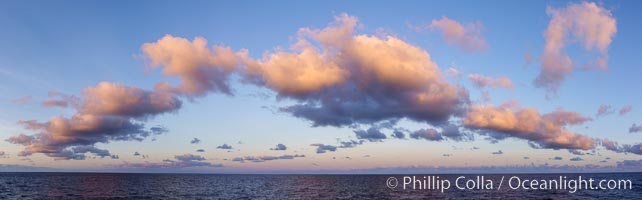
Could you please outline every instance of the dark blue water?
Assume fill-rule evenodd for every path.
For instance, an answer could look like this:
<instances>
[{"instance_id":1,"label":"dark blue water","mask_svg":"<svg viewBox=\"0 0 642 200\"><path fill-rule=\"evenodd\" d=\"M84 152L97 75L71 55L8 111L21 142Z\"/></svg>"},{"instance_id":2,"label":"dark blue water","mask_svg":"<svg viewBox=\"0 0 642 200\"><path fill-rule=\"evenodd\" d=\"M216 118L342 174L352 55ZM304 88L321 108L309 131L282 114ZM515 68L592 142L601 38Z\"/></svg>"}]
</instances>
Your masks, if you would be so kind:
<instances>
[{"instance_id":1,"label":"dark blue water","mask_svg":"<svg viewBox=\"0 0 642 200\"><path fill-rule=\"evenodd\" d=\"M642 173L579 174L530 174L508 175L483 175L485 179L494 180L494 189L483 189L461 190L453 187L443 192L436 189L402 189L403 177L413 175L220 175L198 174L122 174L100 173L0 173L0 199L293 199L398 199L402 198L445 199L478 199L483 198L506 199L642 199ZM510 176L518 176L522 179L559 179L560 175L565 176L570 179L580 176L585 178L604 179L627 179L632 181L632 189L606 190L578 190L571 194L568 189L538 190L510 189L506 182ZM390 177L395 177L399 182L395 189L388 188L387 182ZM450 180L453 185L458 175L436 175L442 180ZM501 188L497 189L502 176L506 177ZM477 175L466 174L465 176L474 179ZM427 175L416 175L417 179Z\"/></svg>"}]
</instances>

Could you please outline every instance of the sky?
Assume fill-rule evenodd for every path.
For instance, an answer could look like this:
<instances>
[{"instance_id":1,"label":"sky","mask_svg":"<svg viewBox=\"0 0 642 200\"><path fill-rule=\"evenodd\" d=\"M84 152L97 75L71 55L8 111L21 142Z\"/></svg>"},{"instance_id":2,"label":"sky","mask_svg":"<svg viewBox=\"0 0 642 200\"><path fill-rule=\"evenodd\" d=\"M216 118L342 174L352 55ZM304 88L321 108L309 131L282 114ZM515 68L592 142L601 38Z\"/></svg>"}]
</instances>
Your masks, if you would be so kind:
<instances>
[{"instance_id":1,"label":"sky","mask_svg":"<svg viewBox=\"0 0 642 200\"><path fill-rule=\"evenodd\" d=\"M642 59L635 53L642 42L639 9L642 3L635 1L484 1L408 1L391 3L362 1L320 2L281 1L277 2L195 1L180 3L169 1L104 2L100 1L5 1L0 4L0 122L0 171L74 171L252 173L400 173L410 171L487 170L544 172L559 170L640 171L642 164L642 105L639 90Z\"/></svg>"}]
</instances>

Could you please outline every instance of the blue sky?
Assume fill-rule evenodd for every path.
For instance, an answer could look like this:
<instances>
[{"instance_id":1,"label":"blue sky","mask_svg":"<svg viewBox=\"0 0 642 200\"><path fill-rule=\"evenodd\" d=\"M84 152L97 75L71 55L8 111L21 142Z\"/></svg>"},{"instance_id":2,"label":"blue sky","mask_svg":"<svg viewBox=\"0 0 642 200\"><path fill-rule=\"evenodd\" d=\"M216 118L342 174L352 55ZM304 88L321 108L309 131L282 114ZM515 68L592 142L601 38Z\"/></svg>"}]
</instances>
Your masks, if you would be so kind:
<instances>
[{"instance_id":1,"label":"blue sky","mask_svg":"<svg viewBox=\"0 0 642 200\"><path fill-rule=\"evenodd\" d=\"M467 108L477 105L498 105L511 100L518 101L523 108L536 108L542 115L562 108L593 120L562 128L592 138L605 138L623 144L635 145L641 142L639 133L628 129L641 123L639 80L641 59L635 54L642 41L638 37L642 32L638 22L640 2L630 1L591 2L575 1L496 1L486 2L452 1L447 2L427 1L392 3L358 1L342 2L217 2L197 1L181 4L169 1L101 2L49 2L9 1L0 6L0 104L0 151L6 152L0 163L81 170L137 168L123 163L163 163L164 159L181 160L174 156L189 154L205 158L188 161L212 163L218 166L178 167L185 171L198 170L213 172L292 170L339 170L415 166L460 167L498 165L587 165L614 166L625 160L640 160L639 154L608 151L597 142L591 149L579 149L590 155L573 155L565 148L531 148L528 139L510 136L495 143L488 127L458 125L462 131L470 132L474 139L465 141L452 140L434 141L412 139L408 136L416 130L439 127L400 116L395 127L409 130L405 139L390 138L392 128L383 131L388 137L380 142L356 137L354 131L368 129L373 124L357 123L339 127L332 126L312 127L313 121L284 112L280 108L301 103L297 98L278 96L282 92L266 84L243 83L244 73L231 73L229 83L235 95L227 95L214 91L195 98L174 94L182 103L180 109L142 119L146 126L164 126L168 132L146 138L142 141L115 141L97 142L90 145L108 151L119 159L94 157L90 152L84 160L57 160L38 151L27 157L18 155L27 147L8 140L18 134L35 135L43 130L27 130L17 121L33 119L43 123L56 116L69 118L77 112L74 108L44 107L40 104L48 99L51 90L81 98L85 88L108 82L150 90L159 82L168 82L174 86L181 84L181 77L162 75L162 66L152 69L142 48L143 44L157 42L166 35L191 41L196 37L208 39L207 46L218 45L231 48L235 52L247 50L249 58L259 60L274 52L293 52L289 47L297 42L297 32L302 28L323 29L344 13L359 20L353 34L384 38L391 36L428 53L449 84L468 90L470 103ZM584 3L595 3L599 8L609 12L617 27L608 44L608 69L582 69L577 66L566 77L554 94L534 84L542 68L541 59L547 39L544 35L553 17L547 13L547 7L560 10ZM475 24L486 46L473 53L448 42L443 30L429 25L445 17L469 28ZM602 55L598 50L584 48L582 38L569 34L563 50L576 64L586 63ZM505 77L511 80L513 87L475 87L469 77L473 73L493 78ZM339 141L365 140L362 145L319 154L314 144L340 145ZM304 154L304 158L266 160L262 162L235 162L234 158ZM613 113L596 117L600 105L609 105ZM448 68L459 70L461 77L446 76ZM284 151L270 151L279 142L289 147ZM617 112L628 104L633 110L621 116ZM221 144L233 145L231 150L216 149ZM462 117L450 116L451 121L461 121L467 117ZM482 101L483 92L487 92L490 100ZM189 143L194 137L202 141L197 144ZM135 151L150 157L133 156ZM15 100L24 97L29 100L20 103ZM583 161L569 161L574 157L581 157ZM561 161L550 159L557 156L564 157ZM525 60L526 54L532 57L530 63ZM318 50L323 45L314 44ZM491 154L500 150L503 154Z\"/></svg>"}]
</instances>

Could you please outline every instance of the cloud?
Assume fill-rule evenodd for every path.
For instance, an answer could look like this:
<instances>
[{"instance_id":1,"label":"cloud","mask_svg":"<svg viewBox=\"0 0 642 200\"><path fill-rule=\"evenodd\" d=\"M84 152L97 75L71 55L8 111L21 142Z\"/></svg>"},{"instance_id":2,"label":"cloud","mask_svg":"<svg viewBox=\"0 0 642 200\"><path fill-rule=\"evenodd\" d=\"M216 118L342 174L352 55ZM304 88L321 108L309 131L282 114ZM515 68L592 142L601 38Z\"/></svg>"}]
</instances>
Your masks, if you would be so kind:
<instances>
[{"instance_id":1,"label":"cloud","mask_svg":"<svg viewBox=\"0 0 642 200\"><path fill-rule=\"evenodd\" d=\"M509 78L505 77L501 77L497 78L488 77L478 74L472 74L468 75L468 77L476 88L484 88L488 87L497 88L511 89L514 87L512 82Z\"/></svg>"},{"instance_id":2,"label":"cloud","mask_svg":"<svg viewBox=\"0 0 642 200\"><path fill-rule=\"evenodd\" d=\"M450 77L456 78L457 79L461 78L462 74L460 71L455 68L452 67L447 69L445 74Z\"/></svg>"},{"instance_id":3,"label":"cloud","mask_svg":"<svg viewBox=\"0 0 642 200\"><path fill-rule=\"evenodd\" d=\"M72 148L72 151L77 154L92 153L97 156L102 157L100 158L106 157L110 157L112 156L108 150L100 149L97 148L93 146L76 146Z\"/></svg>"},{"instance_id":4,"label":"cloud","mask_svg":"<svg viewBox=\"0 0 642 200\"><path fill-rule=\"evenodd\" d=\"M357 138L359 139L363 139L367 140L371 142L382 141L382 140L387 138L385 134L382 133L379 129L372 127L366 130L355 130L354 133L355 133Z\"/></svg>"},{"instance_id":5,"label":"cloud","mask_svg":"<svg viewBox=\"0 0 642 200\"><path fill-rule=\"evenodd\" d=\"M205 150L203 149L197 149L196 152L205 152Z\"/></svg>"},{"instance_id":6,"label":"cloud","mask_svg":"<svg viewBox=\"0 0 642 200\"><path fill-rule=\"evenodd\" d=\"M285 154L287 155L277 156L253 156L237 157L232 159L232 161L239 162L244 162L248 161L253 162L262 162L275 160L279 160L299 158L305 157L305 155L295 154L296 155L291 155Z\"/></svg>"},{"instance_id":7,"label":"cloud","mask_svg":"<svg viewBox=\"0 0 642 200\"><path fill-rule=\"evenodd\" d=\"M279 151L283 151L287 150L287 147L283 144L280 143L278 144L273 148L270 148L270 150Z\"/></svg>"},{"instance_id":8,"label":"cloud","mask_svg":"<svg viewBox=\"0 0 642 200\"><path fill-rule=\"evenodd\" d=\"M495 152L492 152L492 154L496 155L500 155L505 153L501 150L499 150Z\"/></svg>"},{"instance_id":9,"label":"cloud","mask_svg":"<svg viewBox=\"0 0 642 200\"><path fill-rule=\"evenodd\" d=\"M197 144L201 142L201 140L197 138L193 138L190 142L192 144Z\"/></svg>"},{"instance_id":10,"label":"cloud","mask_svg":"<svg viewBox=\"0 0 642 200\"><path fill-rule=\"evenodd\" d=\"M229 75L235 71L239 65L241 57L245 56L245 51L235 52L230 48L220 45L214 45L211 49L207 47L207 40L198 36L191 41L186 39L170 35L166 35L153 43L144 43L141 48L144 57L152 68L163 68L162 73L167 76L178 76L181 81L179 86L171 89L173 92L190 97L204 96L208 92L219 92L227 94L233 94L229 86Z\"/></svg>"},{"instance_id":11,"label":"cloud","mask_svg":"<svg viewBox=\"0 0 642 200\"><path fill-rule=\"evenodd\" d=\"M620 162L617 162L617 167L622 168L629 168L638 169L642 168L642 160L624 160Z\"/></svg>"},{"instance_id":12,"label":"cloud","mask_svg":"<svg viewBox=\"0 0 642 200\"><path fill-rule=\"evenodd\" d=\"M423 139L433 141L438 141L443 140L443 136L434 129L430 128L428 129L421 129L414 132L410 134L410 137L416 139Z\"/></svg>"},{"instance_id":13,"label":"cloud","mask_svg":"<svg viewBox=\"0 0 642 200\"><path fill-rule=\"evenodd\" d=\"M26 104L30 102L32 98L32 96L22 96L22 97L15 99L12 100L13 103L18 104Z\"/></svg>"},{"instance_id":14,"label":"cloud","mask_svg":"<svg viewBox=\"0 0 642 200\"><path fill-rule=\"evenodd\" d=\"M444 16L438 20L432 20L432 23L428 27L432 30L437 30L442 32L444 38L448 44L456 46L468 52L479 52L484 51L487 47L486 41L484 39L481 33L483 29L483 25L479 22L474 23L462 24L454 20L452 20Z\"/></svg>"},{"instance_id":15,"label":"cloud","mask_svg":"<svg viewBox=\"0 0 642 200\"><path fill-rule=\"evenodd\" d=\"M461 131L459 126L451 124L449 125L445 125L442 129L441 135L449 139L456 141L470 141L474 140L474 136L470 133Z\"/></svg>"},{"instance_id":16,"label":"cloud","mask_svg":"<svg viewBox=\"0 0 642 200\"><path fill-rule=\"evenodd\" d=\"M136 151L136 153L135 151L133 155L136 156L140 156L141 154L140 153Z\"/></svg>"},{"instance_id":17,"label":"cloud","mask_svg":"<svg viewBox=\"0 0 642 200\"><path fill-rule=\"evenodd\" d=\"M84 159L86 152L97 154L103 153L89 148L97 143L107 143L111 141L141 141L147 137L167 132L166 128L160 127L145 128L144 121L148 118L159 114L173 112L181 107L181 101L169 93L163 84L157 84L155 89L150 91L114 83L101 82L95 87L89 87L83 90L82 100L76 107L77 112L68 118L61 116L52 118L45 122L38 122L34 120L21 120L19 123L29 130L41 131L34 135L20 134L6 139L10 143L22 145L26 148L17 155L26 156L36 153L42 153L56 159Z\"/></svg>"},{"instance_id":18,"label":"cloud","mask_svg":"<svg viewBox=\"0 0 642 200\"><path fill-rule=\"evenodd\" d=\"M625 105L627 106L623 106L619 111L619 115L622 116L628 113L633 109L631 105Z\"/></svg>"},{"instance_id":19,"label":"cloud","mask_svg":"<svg viewBox=\"0 0 642 200\"><path fill-rule=\"evenodd\" d=\"M160 83L156 85L153 91L148 91L137 88L116 83L101 82L95 87L89 87L83 91L83 101L80 107L79 113L83 114L104 115L112 115L136 118L142 118L157 115L163 113L175 111L182 107L182 102L176 97L172 95L168 83Z\"/></svg>"},{"instance_id":20,"label":"cloud","mask_svg":"<svg viewBox=\"0 0 642 200\"><path fill-rule=\"evenodd\" d=\"M629 129L629 133L634 133L642 131L642 124L638 126L639 125L633 124L632 125Z\"/></svg>"},{"instance_id":21,"label":"cloud","mask_svg":"<svg viewBox=\"0 0 642 200\"><path fill-rule=\"evenodd\" d=\"M556 157L551 158L551 160L563 160L563 158L559 156L554 156Z\"/></svg>"},{"instance_id":22,"label":"cloud","mask_svg":"<svg viewBox=\"0 0 642 200\"><path fill-rule=\"evenodd\" d=\"M569 159L571 161L581 161L585 160L580 157L574 157Z\"/></svg>"},{"instance_id":23,"label":"cloud","mask_svg":"<svg viewBox=\"0 0 642 200\"><path fill-rule=\"evenodd\" d=\"M474 139L473 135L469 133L461 131L459 126L451 124L441 127L441 132L433 128L424 129L420 129L409 134L409 137L415 139L423 139L431 141L441 141L446 139L450 139L456 141L469 141Z\"/></svg>"},{"instance_id":24,"label":"cloud","mask_svg":"<svg viewBox=\"0 0 642 200\"><path fill-rule=\"evenodd\" d=\"M546 42L543 53L541 57L542 65L541 71L535 82L535 86L544 88L549 92L555 93L564 80L566 76L572 72L577 66L564 50L567 43L576 41L582 43L586 50L596 50L600 53L597 58L589 63L590 67L596 67L602 69L608 69L608 48L612 41L613 37L617 31L616 20L612 15L610 11L592 2L584 2L580 3L573 3L564 8L557 8L547 7L547 14L552 17L544 34Z\"/></svg>"},{"instance_id":25,"label":"cloud","mask_svg":"<svg viewBox=\"0 0 642 200\"><path fill-rule=\"evenodd\" d=\"M219 149L233 149L233 147L232 146L227 144L222 144L224 145L220 145L215 148Z\"/></svg>"},{"instance_id":26,"label":"cloud","mask_svg":"<svg viewBox=\"0 0 642 200\"><path fill-rule=\"evenodd\" d=\"M339 148L353 148L359 145L363 144L364 140L352 140L348 141L340 141L340 145Z\"/></svg>"},{"instance_id":27,"label":"cloud","mask_svg":"<svg viewBox=\"0 0 642 200\"><path fill-rule=\"evenodd\" d=\"M315 146L317 147L316 152L317 154L321 154L325 153L329 151L331 151L333 152L337 150L337 147L332 145L321 144L317 143L318 144L311 144L311 146Z\"/></svg>"},{"instance_id":28,"label":"cloud","mask_svg":"<svg viewBox=\"0 0 642 200\"><path fill-rule=\"evenodd\" d=\"M524 156L523 159L526 160L530 159L530 157L526 156Z\"/></svg>"},{"instance_id":29,"label":"cloud","mask_svg":"<svg viewBox=\"0 0 642 200\"><path fill-rule=\"evenodd\" d=\"M614 111L610 105L608 105L602 104L604 105L600 105L600 107L598 109L596 116L597 117L605 116L613 113Z\"/></svg>"},{"instance_id":30,"label":"cloud","mask_svg":"<svg viewBox=\"0 0 642 200\"><path fill-rule=\"evenodd\" d=\"M43 102L42 101L42 106L45 107L56 107L67 108L68 106L68 102L60 100L47 100Z\"/></svg>"},{"instance_id":31,"label":"cloud","mask_svg":"<svg viewBox=\"0 0 642 200\"><path fill-rule=\"evenodd\" d=\"M642 143L634 144L633 145L629 144L623 144L621 145L614 141L611 141L607 139L601 139L600 141L601 145L605 147L608 151L609 150L620 153L631 153L639 155L642 155Z\"/></svg>"},{"instance_id":32,"label":"cloud","mask_svg":"<svg viewBox=\"0 0 642 200\"><path fill-rule=\"evenodd\" d=\"M531 64L532 60L532 54L530 50L529 50L525 52L524 58L525 62L524 67L528 67Z\"/></svg>"},{"instance_id":33,"label":"cloud","mask_svg":"<svg viewBox=\"0 0 642 200\"><path fill-rule=\"evenodd\" d=\"M191 154L187 153L189 154L177 155L174 158L180 161L202 161L206 159L203 156Z\"/></svg>"},{"instance_id":34,"label":"cloud","mask_svg":"<svg viewBox=\"0 0 642 200\"><path fill-rule=\"evenodd\" d=\"M80 103L81 99L77 97L72 95L68 95L55 91L50 91L48 95L51 99L42 102L42 106L45 107L57 107L66 108L70 106L74 107L78 107Z\"/></svg>"},{"instance_id":35,"label":"cloud","mask_svg":"<svg viewBox=\"0 0 642 200\"><path fill-rule=\"evenodd\" d=\"M587 154L583 152L576 149L571 149L567 150L570 151L568 152L574 155L583 155Z\"/></svg>"},{"instance_id":36,"label":"cloud","mask_svg":"<svg viewBox=\"0 0 642 200\"><path fill-rule=\"evenodd\" d=\"M223 164L215 164L207 162L204 162L205 158L201 156L190 154L186 154L182 155L177 155L173 157L177 160L166 159L161 162L153 162L135 163L125 162L115 167L126 168L143 168L147 169L156 168L180 168L203 167L223 167Z\"/></svg>"},{"instance_id":37,"label":"cloud","mask_svg":"<svg viewBox=\"0 0 642 200\"><path fill-rule=\"evenodd\" d=\"M476 129L480 129L494 131L489 136L499 139L506 137L515 137L528 140L535 143L535 147L541 148L564 149L580 149L585 150L594 148L596 144L596 140L580 134L572 132L566 129L566 126L573 125L579 125L592 119L583 116L576 112L566 111L560 109L547 114L541 115L535 108L528 108L513 110L484 105L474 105L464 119L464 125L469 128Z\"/></svg>"},{"instance_id":38,"label":"cloud","mask_svg":"<svg viewBox=\"0 0 642 200\"><path fill-rule=\"evenodd\" d=\"M602 145L603 146L608 150L614 151L618 152L621 151L620 147L617 142L606 139L605 139L600 140L600 141Z\"/></svg>"},{"instance_id":39,"label":"cloud","mask_svg":"<svg viewBox=\"0 0 642 200\"><path fill-rule=\"evenodd\" d=\"M357 21L356 17L343 14L335 17L335 21L323 29L301 28L297 34L297 42L291 47L291 51L278 50L264 55L259 61L247 57L244 62L247 67L244 72L246 82L269 88L277 92L279 98L288 98L296 100L296 104L280 108L281 111L312 121L314 126L344 126L362 123L367 124L385 120L405 118L432 123L446 123L451 116L461 112L464 104L468 103L468 93L465 89L449 84L445 79L437 66L426 51L392 36L379 37L353 34Z\"/></svg>"},{"instance_id":40,"label":"cloud","mask_svg":"<svg viewBox=\"0 0 642 200\"><path fill-rule=\"evenodd\" d=\"M393 130L393 134L391 136L394 138L401 139L405 139L406 136L405 135L402 131L398 130Z\"/></svg>"}]
</instances>

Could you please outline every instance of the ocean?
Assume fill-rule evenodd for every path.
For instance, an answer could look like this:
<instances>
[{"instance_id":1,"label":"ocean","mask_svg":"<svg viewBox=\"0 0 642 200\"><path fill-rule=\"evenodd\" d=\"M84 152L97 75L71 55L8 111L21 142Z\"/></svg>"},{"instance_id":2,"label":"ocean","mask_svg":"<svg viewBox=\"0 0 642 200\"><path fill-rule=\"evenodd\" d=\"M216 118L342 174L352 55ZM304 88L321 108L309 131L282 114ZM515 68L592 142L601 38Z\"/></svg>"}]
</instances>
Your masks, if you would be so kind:
<instances>
[{"instance_id":1,"label":"ocean","mask_svg":"<svg viewBox=\"0 0 642 200\"><path fill-rule=\"evenodd\" d=\"M0 199L407 199L588 199L642 199L642 173L553 174L503 174L397 175L245 175L211 174L141 174L119 173L0 173ZM598 180L629 180L631 184L631 188L609 189L578 189L577 183L590 179ZM450 187L442 191L446 182L450 182ZM556 188L550 188L550 184L556 182ZM603 185L607 187L609 183L605 181ZM617 185L613 181L610 186Z\"/></svg>"}]
</instances>

